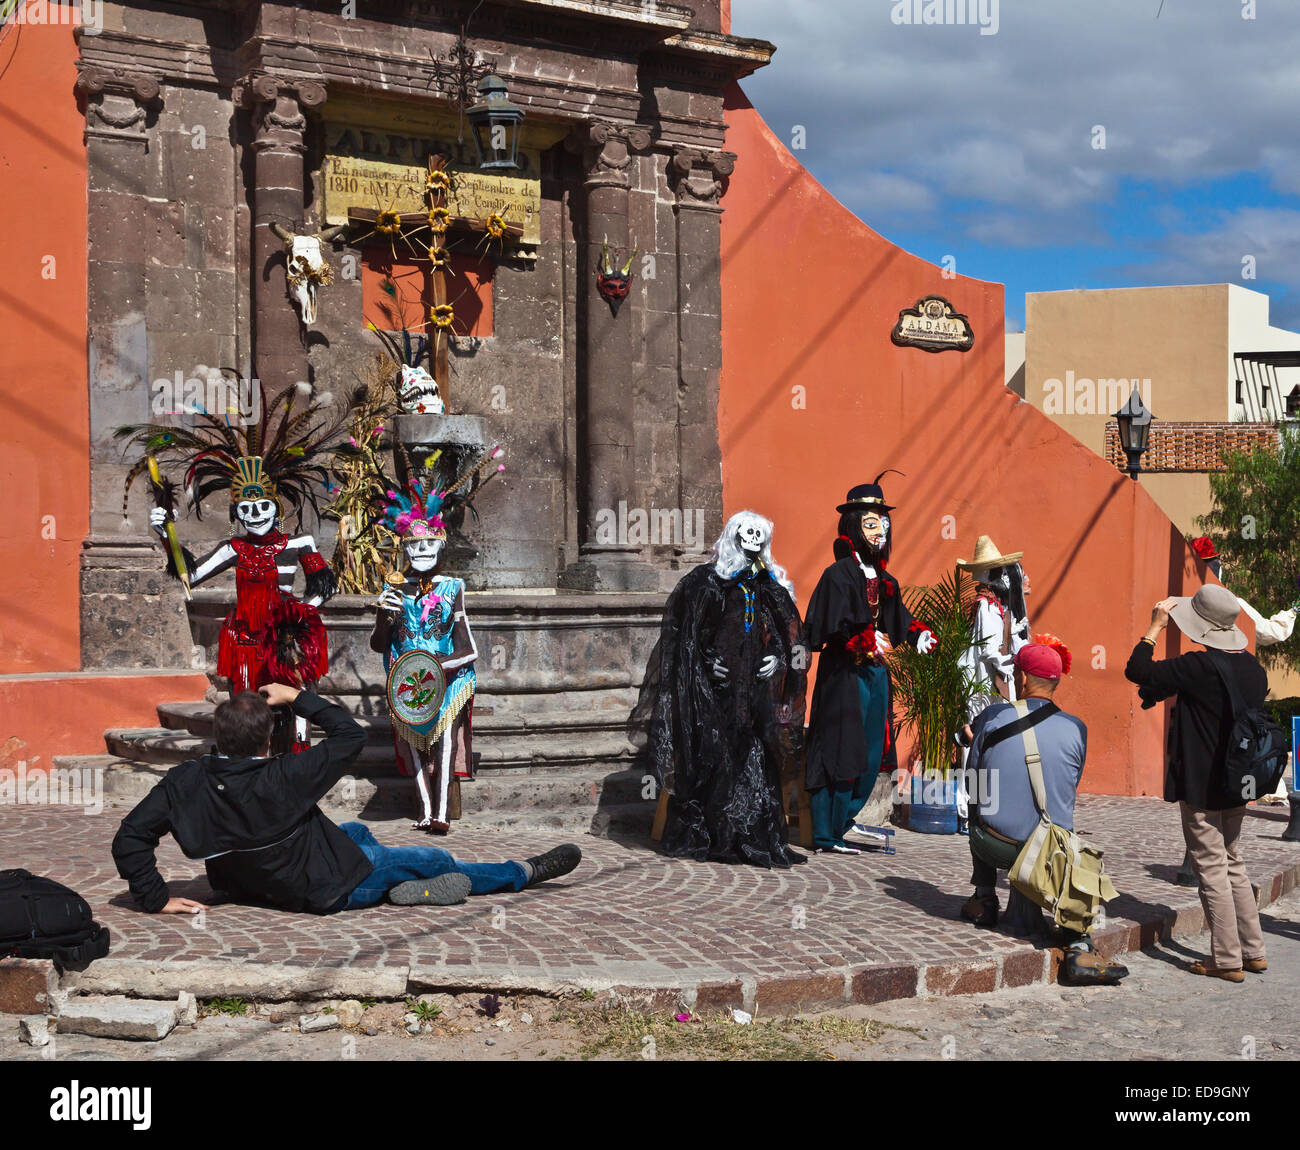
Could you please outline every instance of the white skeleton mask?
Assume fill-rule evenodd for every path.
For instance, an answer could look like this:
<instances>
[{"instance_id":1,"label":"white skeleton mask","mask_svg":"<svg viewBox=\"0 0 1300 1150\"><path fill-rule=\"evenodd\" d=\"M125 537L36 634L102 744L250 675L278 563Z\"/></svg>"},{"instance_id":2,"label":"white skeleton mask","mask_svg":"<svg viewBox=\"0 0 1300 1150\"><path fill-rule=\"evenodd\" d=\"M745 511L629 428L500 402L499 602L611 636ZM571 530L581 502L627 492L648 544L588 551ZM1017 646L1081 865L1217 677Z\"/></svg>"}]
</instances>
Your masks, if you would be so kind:
<instances>
[{"instance_id":1,"label":"white skeleton mask","mask_svg":"<svg viewBox=\"0 0 1300 1150\"><path fill-rule=\"evenodd\" d=\"M750 521L742 524L737 532L737 543L748 558L753 558L759 555L767 541L767 536L759 524Z\"/></svg>"},{"instance_id":2,"label":"white skeleton mask","mask_svg":"<svg viewBox=\"0 0 1300 1150\"><path fill-rule=\"evenodd\" d=\"M251 535L260 536L267 534L274 526L278 513L278 506L274 499L240 500L236 505L235 511L237 520L246 532Z\"/></svg>"},{"instance_id":3,"label":"white skeleton mask","mask_svg":"<svg viewBox=\"0 0 1300 1150\"><path fill-rule=\"evenodd\" d=\"M427 573L437 566L445 541L439 538L423 537L407 541L404 546L411 568L418 573Z\"/></svg>"},{"instance_id":4,"label":"white skeleton mask","mask_svg":"<svg viewBox=\"0 0 1300 1150\"><path fill-rule=\"evenodd\" d=\"M445 404L441 397L437 383L424 366L414 367L402 365L398 390L400 404L405 412L413 414L444 414Z\"/></svg>"}]
</instances>

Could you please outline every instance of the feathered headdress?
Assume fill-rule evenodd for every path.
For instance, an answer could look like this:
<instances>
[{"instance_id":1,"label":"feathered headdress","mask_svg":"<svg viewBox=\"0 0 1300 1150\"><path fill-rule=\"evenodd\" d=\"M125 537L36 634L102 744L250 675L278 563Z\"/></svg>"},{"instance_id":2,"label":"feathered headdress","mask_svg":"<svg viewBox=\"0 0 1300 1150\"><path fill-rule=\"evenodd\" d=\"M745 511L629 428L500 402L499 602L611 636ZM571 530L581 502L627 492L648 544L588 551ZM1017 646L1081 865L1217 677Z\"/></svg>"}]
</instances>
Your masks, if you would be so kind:
<instances>
[{"instance_id":1,"label":"feathered headdress","mask_svg":"<svg viewBox=\"0 0 1300 1150\"><path fill-rule=\"evenodd\" d=\"M328 398L315 395L310 385L300 383L269 400L262 387L259 419L245 423L232 422L228 415L200 412L191 427L152 423L121 426L113 437L144 448L144 454L126 475L122 514L126 518L129 493L134 480L147 469L150 456L186 465L184 485L197 517L201 515L202 501L215 491L230 489L232 505L242 499L274 498L290 505L300 523L306 506L319 517L317 492L329 483L328 465L333 456L360 453L356 445L340 438L354 408L366 398L365 385L353 389L337 416L328 415Z\"/></svg>"},{"instance_id":2,"label":"feathered headdress","mask_svg":"<svg viewBox=\"0 0 1300 1150\"><path fill-rule=\"evenodd\" d=\"M425 490L408 458L406 471L409 477L404 491L384 477L385 493L382 508L382 522L403 541L420 538L446 539L447 531L443 513L449 513L460 507L467 507L473 512L472 499L482 485L473 486L471 481L500 458L504 450L497 444L482 455L444 490ZM505 470L505 464L498 464L485 478L483 483ZM430 461L436 461L436 453Z\"/></svg>"}]
</instances>

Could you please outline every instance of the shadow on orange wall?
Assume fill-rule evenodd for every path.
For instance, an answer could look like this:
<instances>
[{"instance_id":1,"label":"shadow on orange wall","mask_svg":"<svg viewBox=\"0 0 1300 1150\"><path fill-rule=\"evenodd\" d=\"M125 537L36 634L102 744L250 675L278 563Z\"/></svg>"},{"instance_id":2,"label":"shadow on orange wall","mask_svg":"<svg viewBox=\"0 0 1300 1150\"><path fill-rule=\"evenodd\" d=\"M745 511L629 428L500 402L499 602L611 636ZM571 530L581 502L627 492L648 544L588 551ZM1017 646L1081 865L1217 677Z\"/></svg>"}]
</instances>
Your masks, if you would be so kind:
<instances>
[{"instance_id":1,"label":"shadow on orange wall","mask_svg":"<svg viewBox=\"0 0 1300 1150\"><path fill-rule=\"evenodd\" d=\"M1059 634L1075 654L1074 670L1058 691L1058 703L1085 720L1091 736L1083 789L1094 793L1161 794L1165 708L1144 712L1122 669L1158 598L1191 592L1207 578L1206 570L1146 492L1005 387L1003 286L944 273L882 238L835 200L777 139L737 87L727 100L727 147L740 157L724 203L722 234L723 356L719 413L726 515L748 506L775 520L774 554L789 570L802 608L829 562L840 504L849 488L892 466L906 474L882 479L888 501L897 504L892 570L905 585L933 582L972 552L978 534L989 534L1003 550L1022 550L1033 588L1029 604L1033 629ZM972 351L935 353L895 346L889 337L900 312L927 294L942 295L969 318L975 337Z\"/></svg>"},{"instance_id":2,"label":"shadow on orange wall","mask_svg":"<svg viewBox=\"0 0 1300 1150\"><path fill-rule=\"evenodd\" d=\"M5 218L4 280L0 287L0 392L5 429L0 474L4 510L0 518L0 543L6 554L5 578L0 581L0 674L75 669L80 666L79 555L89 524L89 440L86 345L86 156L82 140L85 123L74 96L77 52L71 23L11 25L0 36L0 210Z\"/></svg>"}]
</instances>

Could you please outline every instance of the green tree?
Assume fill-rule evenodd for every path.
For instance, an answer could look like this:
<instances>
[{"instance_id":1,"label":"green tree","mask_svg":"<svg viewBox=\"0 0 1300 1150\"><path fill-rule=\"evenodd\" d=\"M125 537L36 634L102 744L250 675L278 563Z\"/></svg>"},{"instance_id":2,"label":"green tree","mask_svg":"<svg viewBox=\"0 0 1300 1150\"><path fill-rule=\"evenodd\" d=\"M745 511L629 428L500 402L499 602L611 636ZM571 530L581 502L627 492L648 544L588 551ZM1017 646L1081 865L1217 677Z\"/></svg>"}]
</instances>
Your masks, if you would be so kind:
<instances>
[{"instance_id":1,"label":"green tree","mask_svg":"<svg viewBox=\"0 0 1300 1150\"><path fill-rule=\"evenodd\" d=\"M1223 456L1225 471L1209 474L1213 506L1208 514L1198 517L1198 526L1211 536L1222 559L1222 582L1266 617L1297 603L1300 593L1300 436L1284 431L1280 447L1258 446L1248 452L1228 452ZM1270 667L1287 667L1300 672L1300 638L1258 650L1261 662Z\"/></svg>"}]
</instances>

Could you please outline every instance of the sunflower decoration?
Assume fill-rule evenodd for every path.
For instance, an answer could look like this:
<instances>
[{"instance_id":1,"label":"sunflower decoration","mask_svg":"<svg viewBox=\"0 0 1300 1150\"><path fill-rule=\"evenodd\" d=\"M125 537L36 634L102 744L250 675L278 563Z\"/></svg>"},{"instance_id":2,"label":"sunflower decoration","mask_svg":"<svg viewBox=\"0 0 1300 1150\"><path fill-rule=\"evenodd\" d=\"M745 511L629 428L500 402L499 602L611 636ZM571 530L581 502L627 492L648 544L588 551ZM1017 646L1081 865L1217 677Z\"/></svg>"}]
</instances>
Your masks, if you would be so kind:
<instances>
[{"instance_id":1,"label":"sunflower decoration","mask_svg":"<svg viewBox=\"0 0 1300 1150\"><path fill-rule=\"evenodd\" d=\"M450 266L451 252L444 246L430 246L428 256L433 269L436 270L448 270Z\"/></svg>"},{"instance_id":2,"label":"sunflower decoration","mask_svg":"<svg viewBox=\"0 0 1300 1150\"><path fill-rule=\"evenodd\" d=\"M438 329L444 330L452 328L456 318L453 305L449 304L443 304L430 307L430 322Z\"/></svg>"},{"instance_id":3,"label":"sunflower decoration","mask_svg":"<svg viewBox=\"0 0 1300 1150\"><path fill-rule=\"evenodd\" d=\"M401 214L394 209L383 209L378 212L375 224L375 230L381 234L391 237L401 237L402 231Z\"/></svg>"},{"instance_id":4,"label":"sunflower decoration","mask_svg":"<svg viewBox=\"0 0 1300 1150\"><path fill-rule=\"evenodd\" d=\"M441 235L445 233L450 225L451 213L445 206L433 206L428 213L428 223L431 230L437 235Z\"/></svg>"},{"instance_id":5,"label":"sunflower decoration","mask_svg":"<svg viewBox=\"0 0 1300 1150\"><path fill-rule=\"evenodd\" d=\"M451 188L451 180L450 173L444 168L438 167L429 169L426 179L426 189L434 193L447 194Z\"/></svg>"},{"instance_id":6,"label":"sunflower decoration","mask_svg":"<svg viewBox=\"0 0 1300 1150\"><path fill-rule=\"evenodd\" d=\"M366 401L355 409L349 426L350 442L358 446L357 454L334 460L332 501L322 514L338 522L339 529L331 564L343 593L372 594L382 590L385 572L397 565L400 551L398 538L372 510L375 501L384 494L383 480L375 477L380 472L383 436L393 417L400 412L396 382L399 366L390 351L373 355L360 374L367 387Z\"/></svg>"}]
</instances>

